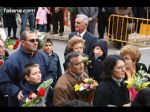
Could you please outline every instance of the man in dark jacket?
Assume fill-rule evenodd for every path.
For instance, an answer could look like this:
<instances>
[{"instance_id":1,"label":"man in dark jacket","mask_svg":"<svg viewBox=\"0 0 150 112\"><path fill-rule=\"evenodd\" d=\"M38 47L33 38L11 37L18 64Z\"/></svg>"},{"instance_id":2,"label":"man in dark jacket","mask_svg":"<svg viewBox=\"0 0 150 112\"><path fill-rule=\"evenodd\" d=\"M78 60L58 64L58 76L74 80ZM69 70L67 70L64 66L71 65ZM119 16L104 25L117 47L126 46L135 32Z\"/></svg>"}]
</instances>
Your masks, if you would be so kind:
<instances>
[{"instance_id":1,"label":"man in dark jacket","mask_svg":"<svg viewBox=\"0 0 150 112\"><path fill-rule=\"evenodd\" d=\"M38 45L38 41L37 38L38 38L36 34L30 31L23 31L21 35L21 44L20 48L12 53L5 62L3 68L2 66L2 70L0 72L0 90L4 92L4 93L9 95L8 98L8 106L18 106L17 97L23 98L22 91L20 88L20 80L24 77L23 72L23 67L27 64L31 63L35 63L40 65L40 68L43 79L44 81L47 77L51 77L48 75L51 75L49 71L50 66L48 60L47 56L41 51L38 51L37 49Z\"/></svg>"},{"instance_id":2,"label":"man in dark jacket","mask_svg":"<svg viewBox=\"0 0 150 112\"><path fill-rule=\"evenodd\" d=\"M82 14L78 14L75 21L75 28L76 32L73 32L69 34L69 39L76 35L79 36L85 40L85 46L84 53L88 55L91 53L93 44L97 41L98 38L94 35L88 32L87 29L88 24L89 20L88 22L88 17L86 15ZM67 55L67 51L66 50L64 55L66 56Z\"/></svg>"}]
</instances>

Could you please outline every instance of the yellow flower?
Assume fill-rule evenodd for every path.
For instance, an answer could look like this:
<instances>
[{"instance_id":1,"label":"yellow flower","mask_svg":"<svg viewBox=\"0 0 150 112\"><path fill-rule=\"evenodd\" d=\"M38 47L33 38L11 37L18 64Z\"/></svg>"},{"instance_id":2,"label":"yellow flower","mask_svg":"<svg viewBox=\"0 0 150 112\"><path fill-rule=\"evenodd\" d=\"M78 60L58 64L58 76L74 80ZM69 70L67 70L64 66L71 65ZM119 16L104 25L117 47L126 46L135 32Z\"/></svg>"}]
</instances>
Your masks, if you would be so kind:
<instances>
[{"instance_id":1,"label":"yellow flower","mask_svg":"<svg viewBox=\"0 0 150 112\"><path fill-rule=\"evenodd\" d=\"M8 47L9 49L13 50L13 46L14 47L11 43Z\"/></svg>"},{"instance_id":2,"label":"yellow flower","mask_svg":"<svg viewBox=\"0 0 150 112\"><path fill-rule=\"evenodd\" d=\"M25 102L27 103L31 101L29 98L26 98Z\"/></svg>"},{"instance_id":3,"label":"yellow flower","mask_svg":"<svg viewBox=\"0 0 150 112\"><path fill-rule=\"evenodd\" d=\"M127 88L129 88L133 86L134 80L135 79L131 78L125 81L126 84L127 82Z\"/></svg>"},{"instance_id":4,"label":"yellow flower","mask_svg":"<svg viewBox=\"0 0 150 112\"><path fill-rule=\"evenodd\" d=\"M79 84L75 84L74 89L75 87L75 91L78 91L80 89L80 85Z\"/></svg>"},{"instance_id":5,"label":"yellow flower","mask_svg":"<svg viewBox=\"0 0 150 112\"><path fill-rule=\"evenodd\" d=\"M149 84L150 86L150 82L146 82L142 84L142 88L144 88L148 87Z\"/></svg>"}]
</instances>

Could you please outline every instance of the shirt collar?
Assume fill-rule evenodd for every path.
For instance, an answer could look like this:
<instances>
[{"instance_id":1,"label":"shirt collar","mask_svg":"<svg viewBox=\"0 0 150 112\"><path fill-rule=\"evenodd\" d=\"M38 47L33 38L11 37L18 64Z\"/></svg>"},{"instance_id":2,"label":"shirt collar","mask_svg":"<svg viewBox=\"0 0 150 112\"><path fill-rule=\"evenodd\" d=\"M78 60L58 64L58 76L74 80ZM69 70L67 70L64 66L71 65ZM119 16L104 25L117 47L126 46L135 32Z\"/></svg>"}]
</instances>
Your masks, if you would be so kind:
<instances>
[{"instance_id":1,"label":"shirt collar","mask_svg":"<svg viewBox=\"0 0 150 112\"><path fill-rule=\"evenodd\" d=\"M86 30L80 34L77 32L79 36L80 35L82 37L83 37L84 33L85 35Z\"/></svg>"},{"instance_id":2,"label":"shirt collar","mask_svg":"<svg viewBox=\"0 0 150 112\"><path fill-rule=\"evenodd\" d=\"M120 87L121 85L121 81L122 83L123 79L116 79L116 78L112 76L112 78Z\"/></svg>"}]
</instances>

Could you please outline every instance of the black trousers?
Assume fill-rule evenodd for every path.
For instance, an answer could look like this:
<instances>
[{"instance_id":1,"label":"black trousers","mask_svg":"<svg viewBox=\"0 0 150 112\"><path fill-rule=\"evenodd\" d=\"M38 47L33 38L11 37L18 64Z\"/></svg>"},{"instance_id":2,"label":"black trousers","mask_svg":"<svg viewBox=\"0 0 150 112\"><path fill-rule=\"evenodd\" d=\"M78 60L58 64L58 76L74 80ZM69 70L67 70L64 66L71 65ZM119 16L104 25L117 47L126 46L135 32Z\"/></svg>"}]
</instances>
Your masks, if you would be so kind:
<instances>
[{"instance_id":1,"label":"black trousers","mask_svg":"<svg viewBox=\"0 0 150 112\"><path fill-rule=\"evenodd\" d=\"M62 10L61 12L55 13L52 14L53 30L53 32L57 32L62 33L64 32L64 14Z\"/></svg>"},{"instance_id":2,"label":"black trousers","mask_svg":"<svg viewBox=\"0 0 150 112\"><path fill-rule=\"evenodd\" d=\"M51 31L51 27L50 27L52 23L52 19L51 14L47 14L47 19L46 30L47 32Z\"/></svg>"}]
</instances>

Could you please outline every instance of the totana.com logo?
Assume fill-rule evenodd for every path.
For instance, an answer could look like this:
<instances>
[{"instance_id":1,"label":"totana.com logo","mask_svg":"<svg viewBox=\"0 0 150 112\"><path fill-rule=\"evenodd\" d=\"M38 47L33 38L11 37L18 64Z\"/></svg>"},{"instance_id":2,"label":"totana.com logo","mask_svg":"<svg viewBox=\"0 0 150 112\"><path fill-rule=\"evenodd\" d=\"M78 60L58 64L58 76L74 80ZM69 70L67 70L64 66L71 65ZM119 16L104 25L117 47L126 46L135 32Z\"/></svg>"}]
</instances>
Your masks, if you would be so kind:
<instances>
[{"instance_id":1,"label":"totana.com logo","mask_svg":"<svg viewBox=\"0 0 150 112\"><path fill-rule=\"evenodd\" d=\"M34 14L35 10L33 7L33 9L29 8L31 9L21 9L17 8L19 9L9 8L4 8L0 10L4 11L2 12L5 13L26 13L33 12Z\"/></svg>"}]
</instances>

